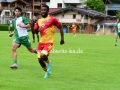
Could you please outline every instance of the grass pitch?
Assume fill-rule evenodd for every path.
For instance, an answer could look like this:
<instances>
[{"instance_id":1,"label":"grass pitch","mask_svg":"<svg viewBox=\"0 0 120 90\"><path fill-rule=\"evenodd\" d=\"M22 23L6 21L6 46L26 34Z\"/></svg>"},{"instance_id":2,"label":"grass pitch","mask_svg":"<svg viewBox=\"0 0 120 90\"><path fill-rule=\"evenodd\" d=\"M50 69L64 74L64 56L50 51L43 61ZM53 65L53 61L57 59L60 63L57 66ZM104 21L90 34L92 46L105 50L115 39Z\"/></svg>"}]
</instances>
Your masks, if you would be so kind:
<instances>
[{"instance_id":1,"label":"grass pitch","mask_svg":"<svg viewBox=\"0 0 120 90\"><path fill-rule=\"evenodd\" d=\"M13 63L12 59L11 50L11 44L13 37L12 38L8 37L8 32L2 32L1 30L0 45L0 90L119 90L120 88L120 58L119 60L120 54L119 55L120 47L120 42L118 42L118 46L114 46L115 39L115 35L103 35L97 36L93 34L79 34L78 33L76 37L73 37L73 34L65 34L65 42L64 46L59 44L60 39L60 35L58 33L54 35L56 39L55 45L50 55L50 59L52 60L52 75L48 78L44 79L43 77L45 73L39 65L36 54L33 54L29 52L28 51L24 46L22 46L17 50L18 56L18 64L19 68L17 70L13 70L8 67ZM32 42L32 46L36 48L37 47L37 43L33 43ZM32 41L31 33L29 31L30 40Z\"/></svg>"}]
</instances>

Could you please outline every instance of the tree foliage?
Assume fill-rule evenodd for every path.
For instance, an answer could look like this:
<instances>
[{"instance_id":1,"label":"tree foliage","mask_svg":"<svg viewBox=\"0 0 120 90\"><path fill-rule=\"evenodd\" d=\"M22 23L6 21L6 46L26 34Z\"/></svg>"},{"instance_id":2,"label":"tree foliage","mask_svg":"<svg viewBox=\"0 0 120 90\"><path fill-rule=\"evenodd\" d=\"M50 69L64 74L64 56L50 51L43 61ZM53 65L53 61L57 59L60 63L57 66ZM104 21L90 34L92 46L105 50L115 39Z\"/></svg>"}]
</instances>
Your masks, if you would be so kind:
<instances>
[{"instance_id":1,"label":"tree foliage","mask_svg":"<svg viewBox=\"0 0 120 90\"><path fill-rule=\"evenodd\" d=\"M85 4L90 8L92 9L100 12L105 13L105 6L103 1L101 0L88 0L83 4Z\"/></svg>"},{"instance_id":2,"label":"tree foliage","mask_svg":"<svg viewBox=\"0 0 120 90\"><path fill-rule=\"evenodd\" d=\"M116 16L116 18L120 18L120 10L118 10Z\"/></svg>"}]
</instances>

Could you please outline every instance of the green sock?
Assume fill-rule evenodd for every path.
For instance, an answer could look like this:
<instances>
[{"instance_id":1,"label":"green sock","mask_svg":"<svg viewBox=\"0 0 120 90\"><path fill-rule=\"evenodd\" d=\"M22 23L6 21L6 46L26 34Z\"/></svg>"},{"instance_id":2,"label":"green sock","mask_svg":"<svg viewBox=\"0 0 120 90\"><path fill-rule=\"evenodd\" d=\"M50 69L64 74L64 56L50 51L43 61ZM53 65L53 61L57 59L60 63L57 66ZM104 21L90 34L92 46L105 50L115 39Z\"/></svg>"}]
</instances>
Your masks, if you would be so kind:
<instances>
[{"instance_id":1,"label":"green sock","mask_svg":"<svg viewBox=\"0 0 120 90\"><path fill-rule=\"evenodd\" d=\"M117 43L117 38L115 41L116 45Z\"/></svg>"},{"instance_id":2,"label":"green sock","mask_svg":"<svg viewBox=\"0 0 120 90\"><path fill-rule=\"evenodd\" d=\"M17 60L13 60L13 62L17 64Z\"/></svg>"}]
</instances>

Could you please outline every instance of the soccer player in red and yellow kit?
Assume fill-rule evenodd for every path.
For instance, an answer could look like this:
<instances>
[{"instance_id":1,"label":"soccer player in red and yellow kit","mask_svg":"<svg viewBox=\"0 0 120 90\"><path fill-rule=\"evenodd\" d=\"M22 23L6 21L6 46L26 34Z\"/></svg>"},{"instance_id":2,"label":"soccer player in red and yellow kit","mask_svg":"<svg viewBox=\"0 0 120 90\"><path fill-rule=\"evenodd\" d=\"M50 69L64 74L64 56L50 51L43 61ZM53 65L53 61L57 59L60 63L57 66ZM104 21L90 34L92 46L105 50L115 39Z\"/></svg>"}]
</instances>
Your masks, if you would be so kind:
<instances>
[{"instance_id":1,"label":"soccer player in red and yellow kit","mask_svg":"<svg viewBox=\"0 0 120 90\"><path fill-rule=\"evenodd\" d=\"M52 48L54 44L55 39L54 38L54 32L55 26L59 28L60 29L61 39L60 43L61 45L64 44L64 36L60 22L54 17L49 15L48 13L49 11L49 6L45 5L42 5L41 10L41 14L42 18L38 19L34 27L35 30L40 29L40 36L41 36L38 46L38 53L37 51L38 55L38 59L39 63L45 72L46 72L44 78L46 78L51 75L51 70L50 72L51 68L51 60L48 59L48 58L50 51Z\"/></svg>"},{"instance_id":2,"label":"soccer player in red and yellow kit","mask_svg":"<svg viewBox=\"0 0 120 90\"><path fill-rule=\"evenodd\" d=\"M72 29L72 33L74 34L74 38L76 35L76 29L77 27L75 23L73 23L71 27Z\"/></svg>"}]
</instances>

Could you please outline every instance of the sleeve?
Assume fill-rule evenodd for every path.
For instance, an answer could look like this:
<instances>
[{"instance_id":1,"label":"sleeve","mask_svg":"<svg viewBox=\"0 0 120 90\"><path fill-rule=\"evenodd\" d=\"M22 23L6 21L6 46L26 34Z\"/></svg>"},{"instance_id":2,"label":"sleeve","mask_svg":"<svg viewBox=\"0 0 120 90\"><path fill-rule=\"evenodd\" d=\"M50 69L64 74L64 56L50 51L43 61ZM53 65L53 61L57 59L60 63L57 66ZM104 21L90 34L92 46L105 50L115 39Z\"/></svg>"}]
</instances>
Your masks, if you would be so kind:
<instances>
[{"instance_id":1,"label":"sleeve","mask_svg":"<svg viewBox=\"0 0 120 90\"><path fill-rule=\"evenodd\" d=\"M23 22L25 25L29 24L29 20L28 22L27 18L23 17Z\"/></svg>"},{"instance_id":2,"label":"sleeve","mask_svg":"<svg viewBox=\"0 0 120 90\"><path fill-rule=\"evenodd\" d=\"M38 23L38 21L36 21L36 23L34 25L34 29L38 29L39 28Z\"/></svg>"},{"instance_id":3,"label":"sleeve","mask_svg":"<svg viewBox=\"0 0 120 90\"><path fill-rule=\"evenodd\" d=\"M61 23L54 17L53 18L53 24L56 26L60 26Z\"/></svg>"}]
</instances>

